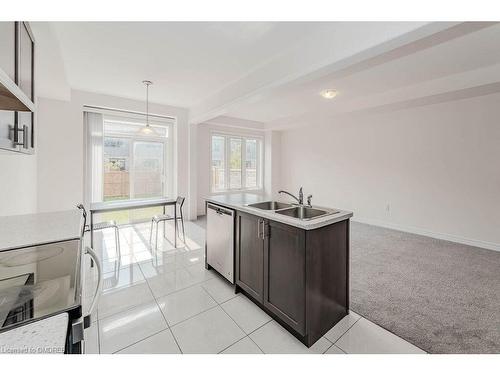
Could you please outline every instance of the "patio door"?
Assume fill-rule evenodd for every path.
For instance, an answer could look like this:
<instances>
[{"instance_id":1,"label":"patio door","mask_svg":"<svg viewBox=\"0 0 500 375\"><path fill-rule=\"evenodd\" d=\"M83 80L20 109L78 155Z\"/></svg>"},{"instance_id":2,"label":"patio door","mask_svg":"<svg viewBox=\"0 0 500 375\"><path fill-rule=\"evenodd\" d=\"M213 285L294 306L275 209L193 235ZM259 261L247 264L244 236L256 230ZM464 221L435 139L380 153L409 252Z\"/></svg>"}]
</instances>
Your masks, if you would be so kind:
<instances>
[{"instance_id":1,"label":"patio door","mask_svg":"<svg viewBox=\"0 0 500 375\"><path fill-rule=\"evenodd\" d=\"M130 182L131 198L152 198L164 196L164 142L144 141L133 141L133 150L132 155L133 165Z\"/></svg>"},{"instance_id":2,"label":"patio door","mask_svg":"<svg viewBox=\"0 0 500 375\"><path fill-rule=\"evenodd\" d=\"M130 138L120 137L105 137L104 141L103 196L103 201L156 198L164 196L165 190L165 172L164 168L165 162L165 142L142 140L135 140Z\"/></svg>"}]
</instances>

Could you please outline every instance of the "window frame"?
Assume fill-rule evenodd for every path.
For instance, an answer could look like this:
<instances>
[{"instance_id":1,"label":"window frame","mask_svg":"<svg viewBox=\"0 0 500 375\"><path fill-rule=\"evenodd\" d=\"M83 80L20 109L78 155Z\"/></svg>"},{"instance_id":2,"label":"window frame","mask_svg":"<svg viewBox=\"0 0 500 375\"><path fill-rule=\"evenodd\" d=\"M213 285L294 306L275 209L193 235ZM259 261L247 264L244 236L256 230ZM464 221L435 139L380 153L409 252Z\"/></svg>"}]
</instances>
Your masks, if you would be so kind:
<instances>
[{"instance_id":1,"label":"window frame","mask_svg":"<svg viewBox=\"0 0 500 375\"><path fill-rule=\"evenodd\" d=\"M104 143L106 138L111 138L126 139L130 141L128 158L129 164L129 198L119 201L156 199L171 196L175 196L174 192L176 181L174 161L175 159L174 138L175 120L171 123L156 121L150 121L150 125L154 127L163 127L167 129L168 137L154 136L142 136L139 134L129 134L120 132L106 131L106 117L114 122L122 120L126 123L127 121L135 123L146 123L134 117L127 117L127 115L105 115L103 119L103 136L102 159L103 163L102 190L102 194L101 201L104 202L104 163L105 159L104 150ZM134 154L135 146L135 142L151 142L163 144L163 154L161 178L161 196L157 197L139 198L134 197L135 193L134 191L135 181L134 177L135 173L135 159ZM167 170L173 175L170 182L167 178ZM172 155L170 156L168 150L171 150Z\"/></svg>"},{"instance_id":2,"label":"window frame","mask_svg":"<svg viewBox=\"0 0 500 375\"><path fill-rule=\"evenodd\" d=\"M264 152L264 137L260 135L250 134L244 133L228 132L216 130L211 130L209 133L209 158L208 162L209 180L209 190L210 194L222 194L238 192L249 192L260 193L264 191L264 171L265 167L264 158L265 153ZM212 171L212 140L214 136L220 137L224 137L224 189L214 189ZM237 139L241 139L241 188L230 188L230 170L229 166L230 160L230 143L231 138ZM257 140L257 155L256 170L257 186L248 188L246 186L246 140Z\"/></svg>"}]
</instances>

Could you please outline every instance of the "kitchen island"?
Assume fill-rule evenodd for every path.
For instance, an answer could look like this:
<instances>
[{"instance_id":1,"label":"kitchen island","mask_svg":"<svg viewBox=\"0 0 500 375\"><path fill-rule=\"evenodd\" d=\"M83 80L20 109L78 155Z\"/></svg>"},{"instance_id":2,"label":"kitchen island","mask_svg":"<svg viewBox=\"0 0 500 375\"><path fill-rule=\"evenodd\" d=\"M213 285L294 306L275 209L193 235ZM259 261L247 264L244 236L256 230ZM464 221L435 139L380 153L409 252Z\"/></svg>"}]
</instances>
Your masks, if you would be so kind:
<instances>
[{"instance_id":1,"label":"kitchen island","mask_svg":"<svg viewBox=\"0 0 500 375\"><path fill-rule=\"evenodd\" d=\"M242 193L208 197L205 202L235 211L234 228L234 261L235 291L243 293L307 346L311 346L347 314L349 305L349 222L352 212L318 207L310 207L287 204L283 202L275 202L262 195ZM207 269L212 266L207 262Z\"/></svg>"}]
</instances>

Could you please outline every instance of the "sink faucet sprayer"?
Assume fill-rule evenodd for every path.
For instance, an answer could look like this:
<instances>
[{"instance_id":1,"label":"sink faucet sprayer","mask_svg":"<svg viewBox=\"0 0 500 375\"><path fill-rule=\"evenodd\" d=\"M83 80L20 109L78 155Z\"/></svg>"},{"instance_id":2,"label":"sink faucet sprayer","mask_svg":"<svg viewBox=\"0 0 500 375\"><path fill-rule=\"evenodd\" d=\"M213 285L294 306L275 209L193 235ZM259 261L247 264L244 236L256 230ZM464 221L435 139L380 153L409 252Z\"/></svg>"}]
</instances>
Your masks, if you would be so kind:
<instances>
[{"instance_id":1,"label":"sink faucet sprayer","mask_svg":"<svg viewBox=\"0 0 500 375\"><path fill-rule=\"evenodd\" d=\"M312 207L311 201L313 196L312 195L308 195L307 200L307 206Z\"/></svg>"}]
</instances>

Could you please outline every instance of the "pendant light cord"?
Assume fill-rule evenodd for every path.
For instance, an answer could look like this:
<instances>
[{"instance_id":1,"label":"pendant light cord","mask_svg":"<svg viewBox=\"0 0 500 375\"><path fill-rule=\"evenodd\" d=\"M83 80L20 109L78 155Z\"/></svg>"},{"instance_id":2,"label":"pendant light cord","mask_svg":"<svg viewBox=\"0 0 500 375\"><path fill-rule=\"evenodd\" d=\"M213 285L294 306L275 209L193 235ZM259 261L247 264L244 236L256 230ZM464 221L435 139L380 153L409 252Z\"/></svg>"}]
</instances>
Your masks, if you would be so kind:
<instances>
[{"instance_id":1,"label":"pendant light cord","mask_svg":"<svg viewBox=\"0 0 500 375\"><path fill-rule=\"evenodd\" d=\"M149 126L149 83L146 83L147 92L146 95L147 100L146 101L146 126Z\"/></svg>"},{"instance_id":2,"label":"pendant light cord","mask_svg":"<svg viewBox=\"0 0 500 375\"><path fill-rule=\"evenodd\" d=\"M153 82L148 80L144 80L143 82L146 86L146 127L147 127L151 126L149 124L149 87Z\"/></svg>"}]
</instances>

